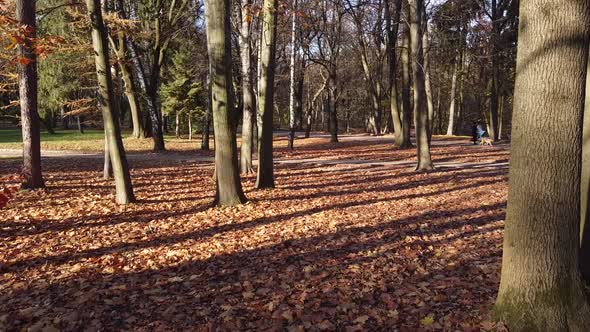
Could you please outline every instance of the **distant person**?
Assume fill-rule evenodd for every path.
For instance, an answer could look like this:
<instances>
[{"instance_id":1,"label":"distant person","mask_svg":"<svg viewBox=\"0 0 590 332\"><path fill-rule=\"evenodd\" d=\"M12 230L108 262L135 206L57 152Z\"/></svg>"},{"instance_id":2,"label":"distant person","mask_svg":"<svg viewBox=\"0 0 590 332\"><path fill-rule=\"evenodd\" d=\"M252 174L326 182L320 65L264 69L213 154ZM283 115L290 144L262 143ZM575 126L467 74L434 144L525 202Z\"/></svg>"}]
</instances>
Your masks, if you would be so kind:
<instances>
[{"instance_id":1,"label":"distant person","mask_svg":"<svg viewBox=\"0 0 590 332\"><path fill-rule=\"evenodd\" d=\"M477 122L474 121L472 124L472 136L473 144L476 145L478 140L477 130L478 128Z\"/></svg>"},{"instance_id":2,"label":"distant person","mask_svg":"<svg viewBox=\"0 0 590 332\"><path fill-rule=\"evenodd\" d=\"M478 124L477 127L477 137L478 141L483 137L486 135L486 132L487 131L483 130L482 126Z\"/></svg>"}]
</instances>

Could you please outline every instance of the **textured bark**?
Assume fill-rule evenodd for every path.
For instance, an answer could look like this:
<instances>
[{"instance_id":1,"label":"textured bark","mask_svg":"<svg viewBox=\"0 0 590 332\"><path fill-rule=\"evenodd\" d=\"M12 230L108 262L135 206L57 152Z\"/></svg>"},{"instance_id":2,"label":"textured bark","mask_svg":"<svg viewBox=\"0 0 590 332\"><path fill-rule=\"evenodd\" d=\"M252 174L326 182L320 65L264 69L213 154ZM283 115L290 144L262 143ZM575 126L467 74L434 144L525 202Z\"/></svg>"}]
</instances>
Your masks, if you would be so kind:
<instances>
[{"instance_id":1,"label":"textured bark","mask_svg":"<svg viewBox=\"0 0 590 332\"><path fill-rule=\"evenodd\" d=\"M22 173L23 181L21 187L24 189L37 189L45 187L42 175L41 160L40 135L40 120L37 108L38 89L37 72L37 59L32 47L32 41L36 36L36 10L35 1L23 0L16 0L16 18L20 27L26 27L25 31L27 38L24 43L18 46L18 56L24 61L19 61L18 68L18 77L22 132L23 142L23 166Z\"/></svg>"},{"instance_id":2,"label":"textured bark","mask_svg":"<svg viewBox=\"0 0 590 332\"><path fill-rule=\"evenodd\" d=\"M410 32L409 27L406 26L403 30L401 57L402 67L402 113L401 117L402 121L402 134L405 145L399 145L399 148L410 148L413 146L410 139L410 131L412 115L411 106L410 79L410 71L411 73L409 54L409 46ZM405 10L408 18L409 14L409 9L405 1L406 6Z\"/></svg>"},{"instance_id":3,"label":"textured bark","mask_svg":"<svg viewBox=\"0 0 590 332\"><path fill-rule=\"evenodd\" d=\"M401 115L399 110L398 91L396 77L397 62L396 49L398 34L399 24L398 22L400 17L402 0L395 0L395 11L392 19L390 3L391 0L385 0L386 12L386 29L388 33L387 36L387 52L389 64L388 79L389 77L389 93L390 109L394 132L395 134L395 146L402 147L408 145L404 138Z\"/></svg>"},{"instance_id":4,"label":"textured bark","mask_svg":"<svg viewBox=\"0 0 590 332\"><path fill-rule=\"evenodd\" d=\"M259 110L261 122L258 129L259 133L258 161L257 178L255 186L257 189L274 187L273 143L273 118L274 96L275 57L276 45L276 24L278 4L278 0L264 0L263 11L261 65L261 78L259 84Z\"/></svg>"},{"instance_id":5,"label":"textured bark","mask_svg":"<svg viewBox=\"0 0 590 332\"><path fill-rule=\"evenodd\" d=\"M205 0L205 6L208 52L211 65L210 69L211 83L212 107L215 141L215 167L216 193L214 204L221 206L228 206L237 205L245 202L246 198L243 192L238 167L237 148L235 128L236 112L231 87L232 81L230 19L230 0Z\"/></svg>"},{"instance_id":6,"label":"textured bark","mask_svg":"<svg viewBox=\"0 0 590 332\"><path fill-rule=\"evenodd\" d=\"M338 128L337 105L338 88L337 85L337 76L336 67L332 66L328 72L328 94L329 116L329 120L331 139L330 141L333 143L338 143Z\"/></svg>"},{"instance_id":7,"label":"textured bark","mask_svg":"<svg viewBox=\"0 0 590 332\"><path fill-rule=\"evenodd\" d=\"M112 165L110 157L110 151L108 143L108 141L106 138L106 132L105 130L104 155L103 175L103 179L108 180L112 178L113 176L113 172Z\"/></svg>"},{"instance_id":8,"label":"textured bark","mask_svg":"<svg viewBox=\"0 0 590 332\"><path fill-rule=\"evenodd\" d=\"M587 285L590 284L590 213L588 213L588 209L590 201L590 57L589 59L587 69L586 83L585 92L586 90L583 124L582 168L581 179L581 216L580 239L580 268Z\"/></svg>"},{"instance_id":9,"label":"textured bark","mask_svg":"<svg viewBox=\"0 0 590 332\"><path fill-rule=\"evenodd\" d=\"M106 27L103 22L100 4L100 0L86 0L88 13L92 28L92 38L99 91L99 101L102 111L105 133L105 139L107 143L112 166L116 189L116 201L120 204L127 204L135 201L129 170L121 136L118 118L118 111L114 103L113 85L110 68L109 53L107 41L107 35Z\"/></svg>"},{"instance_id":10,"label":"textured bark","mask_svg":"<svg viewBox=\"0 0 590 332\"><path fill-rule=\"evenodd\" d=\"M255 116L255 101L253 81L252 45L251 37L252 33L250 23L252 18L251 7L252 2L249 0L243 0L241 11L241 29L239 35L239 40L241 60L242 92L243 115L242 128L240 162L240 169L242 173L254 173L252 158L254 146L253 145L253 131Z\"/></svg>"},{"instance_id":11,"label":"textured bark","mask_svg":"<svg viewBox=\"0 0 590 332\"><path fill-rule=\"evenodd\" d=\"M531 0L520 2L520 19L515 89L508 203L500 288L494 311L496 318L505 321L511 331L590 331L590 309L587 303L578 267L580 211L580 190L582 127L585 80L590 34L590 1Z\"/></svg>"},{"instance_id":12,"label":"textured bark","mask_svg":"<svg viewBox=\"0 0 590 332\"><path fill-rule=\"evenodd\" d=\"M135 85L133 80L133 76L127 62L125 39L124 33L119 32L117 36L118 40L118 46L115 50L115 54L117 58L121 72L122 79L124 84L124 92L129 104L131 113L133 131L131 136L134 138L140 138L144 135L143 128L141 121L142 115L137 94L135 90Z\"/></svg>"},{"instance_id":13,"label":"textured bark","mask_svg":"<svg viewBox=\"0 0 590 332\"><path fill-rule=\"evenodd\" d=\"M414 118L418 161L416 171L428 171L434 169L430 152L428 112L427 110L425 86L423 49L422 40L422 22L423 0L408 0L410 11L410 50L412 66L412 76L414 96Z\"/></svg>"}]
</instances>

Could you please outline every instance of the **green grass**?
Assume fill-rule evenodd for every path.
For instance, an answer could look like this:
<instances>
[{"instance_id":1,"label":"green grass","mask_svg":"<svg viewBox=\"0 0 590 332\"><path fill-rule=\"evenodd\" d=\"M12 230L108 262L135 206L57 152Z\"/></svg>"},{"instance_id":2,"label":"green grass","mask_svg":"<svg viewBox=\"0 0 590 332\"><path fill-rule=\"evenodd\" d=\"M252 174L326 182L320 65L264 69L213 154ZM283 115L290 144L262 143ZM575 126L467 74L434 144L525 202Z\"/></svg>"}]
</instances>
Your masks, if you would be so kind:
<instances>
[{"instance_id":1,"label":"green grass","mask_svg":"<svg viewBox=\"0 0 590 332\"><path fill-rule=\"evenodd\" d=\"M101 130L85 130L84 134L79 133L77 130L57 130L54 135L44 131L41 132L41 141L44 142L75 141L92 140L102 139L105 133ZM0 129L0 144L9 143L22 143L22 134L20 129Z\"/></svg>"}]
</instances>

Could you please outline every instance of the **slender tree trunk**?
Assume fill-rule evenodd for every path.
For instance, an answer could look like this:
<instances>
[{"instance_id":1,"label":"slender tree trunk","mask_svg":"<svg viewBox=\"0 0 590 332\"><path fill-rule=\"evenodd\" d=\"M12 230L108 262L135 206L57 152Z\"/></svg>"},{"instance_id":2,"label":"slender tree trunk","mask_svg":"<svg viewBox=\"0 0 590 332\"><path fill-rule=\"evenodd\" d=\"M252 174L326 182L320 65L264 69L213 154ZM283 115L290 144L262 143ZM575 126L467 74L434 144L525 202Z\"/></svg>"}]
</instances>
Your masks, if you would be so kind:
<instances>
[{"instance_id":1,"label":"slender tree trunk","mask_svg":"<svg viewBox=\"0 0 590 332\"><path fill-rule=\"evenodd\" d=\"M77 124L78 130L80 134L84 134L84 126L83 121L81 117L82 116L77 116Z\"/></svg>"},{"instance_id":2,"label":"slender tree trunk","mask_svg":"<svg viewBox=\"0 0 590 332\"><path fill-rule=\"evenodd\" d=\"M239 34L239 40L241 60L242 90L243 117L242 126L240 164L240 169L242 173L254 173L252 158L253 152L253 133L255 117L255 100L253 80L252 45L251 37L252 35L251 26L252 14L252 0L243 0L241 11L241 30Z\"/></svg>"},{"instance_id":3,"label":"slender tree trunk","mask_svg":"<svg viewBox=\"0 0 590 332\"><path fill-rule=\"evenodd\" d=\"M498 44L499 34L497 0L492 0L492 21L491 19L492 27L491 42L492 46L491 57L492 76L491 81L490 114L490 120L489 127L490 125L489 135L494 141L498 140L497 134L498 126L498 99L499 71L498 56L499 48Z\"/></svg>"},{"instance_id":4,"label":"slender tree trunk","mask_svg":"<svg viewBox=\"0 0 590 332\"><path fill-rule=\"evenodd\" d=\"M213 123L214 121L215 149L215 163L216 195L214 204L221 206L228 206L237 205L245 202L246 198L243 192L239 174L235 128L236 112L232 92L231 40L230 19L230 0L205 0L205 6L207 37L210 65Z\"/></svg>"},{"instance_id":5,"label":"slender tree trunk","mask_svg":"<svg viewBox=\"0 0 590 332\"><path fill-rule=\"evenodd\" d=\"M335 66L331 66L328 75L328 95L329 115L329 119L331 138L332 143L338 143L338 128L337 105L337 74Z\"/></svg>"},{"instance_id":6,"label":"slender tree trunk","mask_svg":"<svg viewBox=\"0 0 590 332\"><path fill-rule=\"evenodd\" d=\"M189 112L187 116L188 124L188 137L189 141L192 141L192 136L193 132L192 125L192 114Z\"/></svg>"},{"instance_id":7,"label":"slender tree trunk","mask_svg":"<svg viewBox=\"0 0 590 332\"><path fill-rule=\"evenodd\" d=\"M180 114L177 110L175 116L175 136L177 139L180 138Z\"/></svg>"},{"instance_id":8,"label":"slender tree trunk","mask_svg":"<svg viewBox=\"0 0 590 332\"><path fill-rule=\"evenodd\" d=\"M531 0L520 2L520 20L514 101L513 126L508 198L500 288L494 311L495 317L505 322L511 331L590 331L590 312L578 266L580 219L580 190L582 127L585 83L590 35L590 1Z\"/></svg>"},{"instance_id":9,"label":"slender tree trunk","mask_svg":"<svg viewBox=\"0 0 590 332\"><path fill-rule=\"evenodd\" d=\"M128 39L128 43L130 54L138 76L138 81L141 89L146 98L147 113L148 121L147 121L150 126L150 133L155 145L153 148L154 152L160 152L165 151L165 146L161 123L162 122L160 117L157 105L157 87L153 87L147 82L147 78L145 76L143 64L142 64L138 54L137 48L133 42ZM152 75L156 75L153 72ZM157 81L151 83L157 83Z\"/></svg>"},{"instance_id":10,"label":"slender tree trunk","mask_svg":"<svg viewBox=\"0 0 590 332\"><path fill-rule=\"evenodd\" d=\"M33 41L36 37L36 2L27 0L16 0L16 18L20 27L25 27L26 39L22 44L18 46L18 56L24 60L19 61L18 71L19 94L21 113L21 122L23 142L23 164L22 173L23 181L21 185L22 189L37 189L45 187L42 175L41 160L40 133L40 120L37 108L38 88L37 65L37 60L36 55L33 51Z\"/></svg>"},{"instance_id":11,"label":"slender tree trunk","mask_svg":"<svg viewBox=\"0 0 590 332\"><path fill-rule=\"evenodd\" d=\"M109 67L109 54L107 40L107 33L106 28L103 22L100 4L100 0L86 0L89 18L92 26L92 38L94 51L97 76L99 87L99 100L102 110L103 119L105 130L105 139L107 142L115 180L116 190L116 201L120 204L127 204L135 201L129 170L121 136L118 118L118 112L114 104L112 76Z\"/></svg>"},{"instance_id":12,"label":"slender tree trunk","mask_svg":"<svg viewBox=\"0 0 590 332\"><path fill-rule=\"evenodd\" d=\"M258 189L274 187L273 142L273 118L274 96L275 57L276 41L276 24L278 4L278 0L264 0L263 11L261 64L260 87L259 113L261 114L261 124L259 127L259 138L257 179L255 186Z\"/></svg>"},{"instance_id":13,"label":"slender tree trunk","mask_svg":"<svg viewBox=\"0 0 590 332\"><path fill-rule=\"evenodd\" d=\"M296 95L296 79L295 75L296 63L296 35L297 27L296 23L297 9L297 0L293 0L292 16L291 39L290 69L290 79L289 114L289 126L288 149L293 151L294 145L296 125L296 107L295 103Z\"/></svg>"},{"instance_id":14,"label":"slender tree trunk","mask_svg":"<svg viewBox=\"0 0 590 332\"><path fill-rule=\"evenodd\" d=\"M453 69L451 87L450 103L449 110L449 117L447 131L447 135L450 136L454 135L454 125L456 105L457 78L458 74L459 63L459 58L457 55Z\"/></svg>"},{"instance_id":15,"label":"slender tree trunk","mask_svg":"<svg viewBox=\"0 0 590 332\"><path fill-rule=\"evenodd\" d=\"M431 159L429 137L429 125L426 101L424 65L422 38L423 0L408 0L410 11L410 50L412 66L414 99L414 119L416 134L416 140L418 161L416 171L428 171L434 169L434 167Z\"/></svg>"},{"instance_id":16,"label":"slender tree trunk","mask_svg":"<svg viewBox=\"0 0 590 332\"><path fill-rule=\"evenodd\" d=\"M210 72L207 76L207 88L208 94L205 117L203 123L202 133L201 150L209 151L210 147L209 143L210 137L210 126L212 119L212 87L210 77Z\"/></svg>"},{"instance_id":17,"label":"slender tree trunk","mask_svg":"<svg viewBox=\"0 0 590 332\"><path fill-rule=\"evenodd\" d=\"M113 170L111 161L110 156L110 151L108 143L107 134L105 130L104 155L104 156L103 179L108 180L112 178L113 176Z\"/></svg>"},{"instance_id":18,"label":"slender tree trunk","mask_svg":"<svg viewBox=\"0 0 590 332\"><path fill-rule=\"evenodd\" d=\"M410 41L410 29L406 26L403 30L402 48L401 52L402 72L402 130L403 140L407 143L399 148L409 148L413 146L410 139L410 131L412 115L411 106L410 79L410 72L411 72L409 55ZM404 9L408 15L409 14L408 8ZM408 7L406 2L406 7Z\"/></svg>"},{"instance_id":19,"label":"slender tree trunk","mask_svg":"<svg viewBox=\"0 0 590 332\"><path fill-rule=\"evenodd\" d=\"M133 79L133 76L127 63L125 39L124 34L120 32L118 35L118 48L115 53L118 59L124 85L124 92L129 103L131 114L133 132L131 137L140 139L144 134L141 119L142 117L138 99Z\"/></svg>"},{"instance_id":20,"label":"slender tree trunk","mask_svg":"<svg viewBox=\"0 0 590 332\"><path fill-rule=\"evenodd\" d=\"M428 23L426 17L424 17L424 28L422 40L423 45L424 59L424 69L425 90L427 107L428 123L428 141L430 142L432 137L434 120L434 108L432 92L431 79L430 75L431 65L430 59L429 36L429 32Z\"/></svg>"}]
</instances>

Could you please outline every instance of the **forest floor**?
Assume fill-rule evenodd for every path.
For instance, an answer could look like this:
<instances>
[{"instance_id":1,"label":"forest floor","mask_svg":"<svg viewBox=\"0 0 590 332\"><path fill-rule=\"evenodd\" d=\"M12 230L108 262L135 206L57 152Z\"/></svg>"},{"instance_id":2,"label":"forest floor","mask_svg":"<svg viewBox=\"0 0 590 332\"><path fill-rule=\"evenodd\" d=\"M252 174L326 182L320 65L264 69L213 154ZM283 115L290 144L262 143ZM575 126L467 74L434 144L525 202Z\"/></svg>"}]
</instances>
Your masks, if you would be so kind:
<instances>
[{"instance_id":1,"label":"forest floor","mask_svg":"<svg viewBox=\"0 0 590 332\"><path fill-rule=\"evenodd\" d=\"M341 143L329 143L323 135L297 143L294 153L284 149L284 138L277 139L276 190L253 191L254 175L242 176L248 203L233 208L209 208L215 192L210 152L176 151L159 155L129 156L138 204L116 206L111 182L101 179L102 160L99 153L80 157L63 153L43 158L47 190L35 192L19 192L0 215L0 330L16 330L27 327L32 331L78 330L197 331L284 331L418 331L445 330L474 331L502 329L489 322L488 312L495 298L499 280L503 222L506 208L508 146L481 147L457 138L435 138L432 151L438 170L430 173L415 173L410 166L415 162L415 150L393 150L391 137L371 138L364 136L344 136ZM0 159L0 183L16 183L20 165L18 158Z\"/></svg>"}]
</instances>

